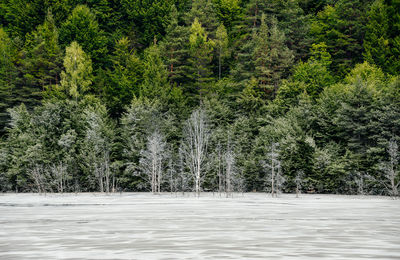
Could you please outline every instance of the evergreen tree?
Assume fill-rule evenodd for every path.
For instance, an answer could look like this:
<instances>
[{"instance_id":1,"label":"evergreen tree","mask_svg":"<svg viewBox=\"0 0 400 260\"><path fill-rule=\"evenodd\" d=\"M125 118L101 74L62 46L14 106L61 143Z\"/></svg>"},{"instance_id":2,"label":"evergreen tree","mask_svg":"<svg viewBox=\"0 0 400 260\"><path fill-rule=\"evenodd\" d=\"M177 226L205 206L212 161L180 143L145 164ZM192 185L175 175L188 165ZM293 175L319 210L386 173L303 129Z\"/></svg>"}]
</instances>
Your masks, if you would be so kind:
<instances>
[{"instance_id":1,"label":"evergreen tree","mask_svg":"<svg viewBox=\"0 0 400 260\"><path fill-rule=\"evenodd\" d=\"M293 61L293 53L285 45L285 35L278 29L276 20L272 21L272 26L270 32L268 32L268 28L265 22L265 17L263 14L262 19L262 23L257 34L255 39L256 45L253 54L255 65L255 76L264 92L271 93L274 97L278 87L279 81L284 77L287 70Z\"/></svg>"},{"instance_id":2,"label":"evergreen tree","mask_svg":"<svg viewBox=\"0 0 400 260\"><path fill-rule=\"evenodd\" d=\"M229 51L228 47L229 41L228 37L227 32L223 24L221 24L217 29L216 34L215 45L216 51L217 49L218 61L218 77L219 81L221 79L222 69L222 65L223 59L229 55Z\"/></svg>"},{"instance_id":3,"label":"evergreen tree","mask_svg":"<svg viewBox=\"0 0 400 260\"><path fill-rule=\"evenodd\" d=\"M58 33L52 13L48 12L46 19L43 25L39 25L36 31L26 37L26 41L25 45L26 53L23 63L24 87L29 88L33 96L41 97L41 92L48 87L58 84L60 80L60 75L62 64L62 58L63 54L58 42Z\"/></svg>"},{"instance_id":4,"label":"evergreen tree","mask_svg":"<svg viewBox=\"0 0 400 260\"><path fill-rule=\"evenodd\" d=\"M112 57L111 58L113 64L112 69L108 73L109 82L105 87L103 95L112 115L115 116L121 115L126 106L128 106L134 96L138 97L140 93L139 87L143 80L143 64L134 50L130 50L130 41L126 38L121 38L117 43Z\"/></svg>"},{"instance_id":5,"label":"evergreen tree","mask_svg":"<svg viewBox=\"0 0 400 260\"><path fill-rule=\"evenodd\" d=\"M121 2L123 11L124 11L126 16L131 23L130 25L135 31L139 37L139 40L142 46L148 46L148 44L152 42L154 38L161 39L164 34L166 29L168 25L168 17L172 6L175 1L169 0L148 0L144 1L138 0L122 0Z\"/></svg>"},{"instance_id":6,"label":"evergreen tree","mask_svg":"<svg viewBox=\"0 0 400 260\"><path fill-rule=\"evenodd\" d=\"M155 43L147 49L146 49L144 57L144 67L143 82L140 88L141 93L140 94L141 96L149 98L158 98L161 100L166 100L167 95L170 90L170 86L168 80L168 76L167 71L164 65L162 60L159 46Z\"/></svg>"},{"instance_id":7,"label":"evergreen tree","mask_svg":"<svg viewBox=\"0 0 400 260\"><path fill-rule=\"evenodd\" d=\"M213 57L212 54L215 43L208 36L208 34L196 18L193 23L190 30L191 33L189 38L190 48L190 56L189 61L192 69L190 77L194 83L195 89L189 90L191 95L196 95L199 93L201 97L202 90L208 82L209 83L213 78L212 71L210 67L211 62Z\"/></svg>"},{"instance_id":8,"label":"evergreen tree","mask_svg":"<svg viewBox=\"0 0 400 260\"><path fill-rule=\"evenodd\" d=\"M107 47L106 49L107 40L103 32L100 28L95 16L87 6L83 5L77 5L73 10L71 14L65 22L61 25L60 32L60 41L63 46L66 46L70 44L74 41L78 42L82 47L84 51L90 55L94 62L94 67L98 68L107 63Z\"/></svg>"},{"instance_id":9,"label":"evergreen tree","mask_svg":"<svg viewBox=\"0 0 400 260\"><path fill-rule=\"evenodd\" d=\"M233 24L237 22L240 18L242 10L241 6L242 2L241 0L214 0L214 7L217 9L216 14L219 20L223 23L227 30L229 33L232 29Z\"/></svg>"},{"instance_id":10,"label":"evergreen tree","mask_svg":"<svg viewBox=\"0 0 400 260\"><path fill-rule=\"evenodd\" d=\"M166 30L166 35L164 39L160 44L161 51L167 67L168 73L168 78L172 85L173 84L181 85L188 82L187 74L188 66L187 61L189 54L189 36L190 32L187 27L181 26L178 23L178 13L176 7L172 5L170 16L170 23Z\"/></svg>"},{"instance_id":11,"label":"evergreen tree","mask_svg":"<svg viewBox=\"0 0 400 260\"><path fill-rule=\"evenodd\" d=\"M214 40L215 36L216 30L219 25L218 19L216 15L216 10L214 4L212 0L194 0L192 3L191 10L187 14L185 18L186 25L189 26L193 25L196 19L201 24L205 31L208 35L210 39Z\"/></svg>"},{"instance_id":12,"label":"evergreen tree","mask_svg":"<svg viewBox=\"0 0 400 260\"><path fill-rule=\"evenodd\" d=\"M393 34L394 31L399 31L396 24L391 23L396 19L390 19L388 15L400 16L400 11L397 11L397 14L389 13L389 7L385 4L383 0L376 0L371 6L371 8L368 13L368 22L366 26L366 32L364 42L364 54L365 60L382 68L386 72L396 75L399 73L400 68L399 51L400 47L398 34Z\"/></svg>"},{"instance_id":13,"label":"evergreen tree","mask_svg":"<svg viewBox=\"0 0 400 260\"><path fill-rule=\"evenodd\" d=\"M331 67L334 72L342 76L349 72L354 65L362 61L363 41L365 35L366 13L369 7L370 0L341 0L336 2L334 6L327 5L323 11L319 12L317 18L311 25L311 33L314 37L316 43L325 42L328 47L328 51L332 56L332 62Z\"/></svg>"},{"instance_id":14,"label":"evergreen tree","mask_svg":"<svg viewBox=\"0 0 400 260\"><path fill-rule=\"evenodd\" d=\"M9 119L8 116L7 109L13 107L18 101L15 87L15 83L17 74L17 69L14 64L15 61L16 51L11 40L8 36L6 32L0 26L0 135L3 133L6 123Z\"/></svg>"}]
</instances>

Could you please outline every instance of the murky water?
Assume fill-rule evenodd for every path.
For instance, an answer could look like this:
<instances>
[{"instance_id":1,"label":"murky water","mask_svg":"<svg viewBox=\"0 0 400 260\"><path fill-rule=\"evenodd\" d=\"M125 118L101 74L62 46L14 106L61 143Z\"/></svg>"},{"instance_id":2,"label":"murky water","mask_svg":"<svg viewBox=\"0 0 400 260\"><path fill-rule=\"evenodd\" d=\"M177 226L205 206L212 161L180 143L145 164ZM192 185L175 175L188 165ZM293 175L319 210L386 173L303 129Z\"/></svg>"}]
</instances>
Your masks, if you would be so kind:
<instances>
[{"instance_id":1,"label":"murky water","mask_svg":"<svg viewBox=\"0 0 400 260\"><path fill-rule=\"evenodd\" d=\"M264 194L255 194L235 195L233 199L205 194L200 198L179 195L176 197L169 194L157 195L134 193L120 195L72 194L39 196L35 194L12 194L0 195L0 259L382 259L400 259L400 201L382 197L361 197L322 195L302 195L299 199L292 195L284 195L279 198L271 198Z\"/></svg>"}]
</instances>

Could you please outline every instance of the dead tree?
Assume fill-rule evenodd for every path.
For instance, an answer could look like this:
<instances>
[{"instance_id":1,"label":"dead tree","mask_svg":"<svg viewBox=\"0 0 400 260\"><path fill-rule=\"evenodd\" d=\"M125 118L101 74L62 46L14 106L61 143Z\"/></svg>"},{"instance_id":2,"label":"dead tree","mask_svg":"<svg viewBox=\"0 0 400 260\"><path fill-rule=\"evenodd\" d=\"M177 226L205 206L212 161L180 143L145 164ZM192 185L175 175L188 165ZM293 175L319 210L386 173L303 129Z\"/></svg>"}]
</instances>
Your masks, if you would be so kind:
<instances>
[{"instance_id":1,"label":"dead tree","mask_svg":"<svg viewBox=\"0 0 400 260\"><path fill-rule=\"evenodd\" d=\"M224 184L224 179L222 170L222 166L221 164L223 157L222 159L221 145L219 141L216 148L216 164L217 168L218 186L218 190L220 197L224 189L223 182Z\"/></svg>"},{"instance_id":2,"label":"dead tree","mask_svg":"<svg viewBox=\"0 0 400 260\"><path fill-rule=\"evenodd\" d=\"M267 175L267 180L270 184L271 191L271 195L272 197L276 197L280 191L282 186L285 181L284 176L283 178L281 167L281 163L279 159L279 144L277 143L272 143L267 154L267 160L261 162L264 168L267 172L266 177Z\"/></svg>"},{"instance_id":3,"label":"dead tree","mask_svg":"<svg viewBox=\"0 0 400 260\"><path fill-rule=\"evenodd\" d=\"M146 149L142 150L141 152L140 167L147 177L147 179L151 186L151 191L154 193L161 193L161 187L162 175L165 157L165 150L166 144L162 136L157 130L148 137Z\"/></svg>"},{"instance_id":4,"label":"dead tree","mask_svg":"<svg viewBox=\"0 0 400 260\"><path fill-rule=\"evenodd\" d=\"M66 184L69 176L68 174L66 165L61 161L57 164L52 164L54 165L50 166L50 171L53 176L53 178L55 181L57 187L57 191L61 193L63 193L64 192L66 188Z\"/></svg>"},{"instance_id":5,"label":"dead tree","mask_svg":"<svg viewBox=\"0 0 400 260\"><path fill-rule=\"evenodd\" d=\"M353 174L355 174L354 181L357 186L357 193L361 195L363 195L365 194L364 187L365 186L364 183L365 183L364 178L364 174L358 171L357 171ZM368 176L367 177L368 179Z\"/></svg>"},{"instance_id":6,"label":"dead tree","mask_svg":"<svg viewBox=\"0 0 400 260\"><path fill-rule=\"evenodd\" d=\"M37 164L29 170L29 174L33 179L35 183L38 193L40 194L44 192L46 192L45 184L46 174L45 170L43 166L39 164Z\"/></svg>"},{"instance_id":7,"label":"dead tree","mask_svg":"<svg viewBox=\"0 0 400 260\"><path fill-rule=\"evenodd\" d=\"M184 193L189 187L189 179L188 175L186 171L185 154L185 152L183 148L183 146L182 145L179 149L178 160L178 172L181 192L184 197Z\"/></svg>"},{"instance_id":8,"label":"dead tree","mask_svg":"<svg viewBox=\"0 0 400 260\"><path fill-rule=\"evenodd\" d=\"M296 188L296 198L298 198L300 193L301 193L301 189L304 181L304 171L302 170L298 170L296 174L295 180Z\"/></svg>"},{"instance_id":9,"label":"dead tree","mask_svg":"<svg viewBox=\"0 0 400 260\"><path fill-rule=\"evenodd\" d=\"M197 109L192 113L190 117L187 121L184 130L184 137L183 148L185 156L185 160L186 164L190 171L193 177L195 186L194 187L195 192L198 197L200 196L201 186L201 182L204 177L204 168L205 160L207 156L207 150L208 142L210 137L210 133L207 122L205 111L201 109Z\"/></svg>"},{"instance_id":10,"label":"dead tree","mask_svg":"<svg viewBox=\"0 0 400 260\"><path fill-rule=\"evenodd\" d=\"M399 157L398 146L396 140L392 139L389 142L387 151L389 156L389 160L387 162L383 162L380 164L380 168L384 173L384 181L381 182L384 186L390 195L394 196L398 196L399 195L399 191L398 191L400 183L400 179L399 172L397 168L399 163Z\"/></svg>"},{"instance_id":11,"label":"dead tree","mask_svg":"<svg viewBox=\"0 0 400 260\"><path fill-rule=\"evenodd\" d=\"M234 174L235 170L235 156L234 152L231 147L229 140L228 142L228 146L224 156L225 162L225 169L226 191L226 195L228 198L231 194L233 190L232 184L234 183L234 178L237 176Z\"/></svg>"}]
</instances>

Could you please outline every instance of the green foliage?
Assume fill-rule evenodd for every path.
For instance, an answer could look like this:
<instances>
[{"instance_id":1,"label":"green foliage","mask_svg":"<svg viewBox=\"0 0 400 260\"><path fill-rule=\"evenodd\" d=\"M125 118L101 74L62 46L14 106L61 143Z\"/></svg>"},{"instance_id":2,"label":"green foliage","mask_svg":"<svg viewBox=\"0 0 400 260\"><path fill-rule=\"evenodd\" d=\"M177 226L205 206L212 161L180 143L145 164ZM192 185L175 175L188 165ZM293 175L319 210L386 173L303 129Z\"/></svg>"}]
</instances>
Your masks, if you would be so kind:
<instances>
[{"instance_id":1,"label":"green foliage","mask_svg":"<svg viewBox=\"0 0 400 260\"><path fill-rule=\"evenodd\" d=\"M63 53L58 43L58 33L52 13L48 12L46 19L43 25L39 25L33 33L26 36L25 48L26 50L25 57L22 63L23 63L22 71L24 75L24 88L27 88L31 93L31 98L36 97L38 100L42 95L43 91L59 83L62 64Z\"/></svg>"},{"instance_id":2,"label":"green foliage","mask_svg":"<svg viewBox=\"0 0 400 260\"><path fill-rule=\"evenodd\" d=\"M76 100L86 94L87 94L90 89L92 82L92 64L91 60L82 49L77 42L73 41L70 46L66 48L66 54L63 62L65 70L61 72L61 79L60 90L66 93L67 96Z\"/></svg>"},{"instance_id":3,"label":"green foliage","mask_svg":"<svg viewBox=\"0 0 400 260\"><path fill-rule=\"evenodd\" d=\"M190 49L190 53L189 62L191 66L192 70L189 76L192 80L196 88L192 90L190 94L195 95L202 93L202 86L204 86L208 83L213 79L212 71L210 67L211 62L213 57L212 55L215 44L213 40L208 37L208 34L199 22L197 18L195 18L190 30L191 33L189 39Z\"/></svg>"},{"instance_id":4,"label":"green foliage","mask_svg":"<svg viewBox=\"0 0 400 260\"><path fill-rule=\"evenodd\" d=\"M233 30L232 29L233 24L239 20L242 11L241 6L241 0L214 0L214 5L217 9L216 14L218 18L224 25L227 29L229 31Z\"/></svg>"},{"instance_id":5,"label":"green foliage","mask_svg":"<svg viewBox=\"0 0 400 260\"><path fill-rule=\"evenodd\" d=\"M110 111L113 116L117 116L121 114L125 107L129 105L134 96L139 96L140 91L139 87L143 80L143 63L139 58L135 51L130 49L130 41L126 38L121 38L116 44L114 53L111 58L113 65L112 70L108 71L108 81L105 86L104 92L104 98Z\"/></svg>"},{"instance_id":6,"label":"green foliage","mask_svg":"<svg viewBox=\"0 0 400 260\"><path fill-rule=\"evenodd\" d=\"M332 56L332 62L331 66L332 70L342 76L349 72L354 65L362 61L363 46L362 45L366 29L365 25L366 21L366 10L368 10L370 0L363 1L361 0L353 0L349 1L341 0L335 3L335 5L327 5L323 11L319 12L316 18L311 25L311 33L314 37L316 43L326 43L329 52Z\"/></svg>"},{"instance_id":7,"label":"green foliage","mask_svg":"<svg viewBox=\"0 0 400 260\"><path fill-rule=\"evenodd\" d=\"M366 26L366 32L364 42L364 50L365 48L364 56L366 61L377 65L385 71L394 75L398 75L400 68L399 49L400 51L400 37L398 36L400 20L400 11L391 8L400 7L393 2L388 5L386 5L384 0L377 0L372 4L368 14L368 22Z\"/></svg>"},{"instance_id":8,"label":"green foliage","mask_svg":"<svg viewBox=\"0 0 400 260\"><path fill-rule=\"evenodd\" d=\"M170 161L162 170L177 180L163 179L161 190L172 189L171 183L179 184L185 192L193 182L184 174L188 171L182 161L183 127L191 113L200 108L208 113L208 126L212 131L209 141L208 153L204 155L204 189L215 190L221 187L219 180L228 167L225 161L229 154L234 162L232 176L238 177L246 191L267 190L265 163L271 158L271 146L277 147L275 158L286 181L282 187L284 192L293 192L296 188L296 178L302 173L303 191L353 194L364 190L376 194L389 194L384 188L385 178L381 163L389 161L388 144L394 140L400 141L400 108L399 49L400 7L397 0L268 0L181 0L153 1L123 0L119 1L89 0L41 1L7 0L0 3L0 129L0 190L49 192L143 190L147 188L140 165L149 138L155 131L165 138L166 146L162 158Z\"/></svg>"},{"instance_id":9,"label":"green foliage","mask_svg":"<svg viewBox=\"0 0 400 260\"><path fill-rule=\"evenodd\" d=\"M15 65L15 55L16 51L11 40L8 36L6 32L0 26L0 131L3 132L5 125L8 120L7 109L10 108L16 104L17 98L15 88L15 78L17 74L17 69Z\"/></svg>"},{"instance_id":10,"label":"green foliage","mask_svg":"<svg viewBox=\"0 0 400 260\"><path fill-rule=\"evenodd\" d=\"M88 53L94 62L95 68L102 65L106 63L107 54L107 50L106 46L107 42L107 38L105 37L104 33L100 28L95 15L87 6L83 5L77 5L73 10L71 14L66 21L63 22L60 29L60 43L64 46L68 45L75 41L79 43L82 47L84 51Z\"/></svg>"},{"instance_id":11,"label":"green foliage","mask_svg":"<svg viewBox=\"0 0 400 260\"><path fill-rule=\"evenodd\" d=\"M165 62L168 72L168 78L171 83L179 85L187 83L189 80L187 77L188 62L187 61L189 54L189 38L190 32L188 28L178 24L178 13L176 7L172 5L170 16L170 25L167 27L165 39L160 43L161 52Z\"/></svg>"},{"instance_id":12,"label":"green foliage","mask_svg":"<svg viewBox=\"0 0 400 260\"><path fill-rule=\"evenodd\" d=\"M135 0L121 0L121 3L124 14L132 24L132 26L139 37L140 41L139 42L145 46L152 42L154 38L159 39L165 34L165 30L168 25L168 17L172 6L175 1L167 0L147 0L143 1Z\"/></svg>"}]
</instances>

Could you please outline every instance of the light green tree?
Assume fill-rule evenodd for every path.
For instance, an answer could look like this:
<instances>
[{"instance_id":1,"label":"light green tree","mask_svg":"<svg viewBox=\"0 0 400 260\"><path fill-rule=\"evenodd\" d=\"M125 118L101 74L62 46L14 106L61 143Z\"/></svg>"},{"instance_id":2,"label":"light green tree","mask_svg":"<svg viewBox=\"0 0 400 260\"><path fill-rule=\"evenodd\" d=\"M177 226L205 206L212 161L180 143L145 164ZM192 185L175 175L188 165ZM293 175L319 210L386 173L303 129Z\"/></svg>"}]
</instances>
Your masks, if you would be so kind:
<instances>
[{"instance_id":1,"label":"light green tree","mask_svg":"<svg viewBox=\"0 0 400 260\"><path fill-rule=\"evenodd\" d=\"M77 100L81 96L88 92L92 83L92 63L90 57L88 57L82 49L77 42L72 42L71 45L66 48L66 54L63 62L65 70L61 72L61 89L66 92L68 96Z\"/></svg>"}]
</instances>

